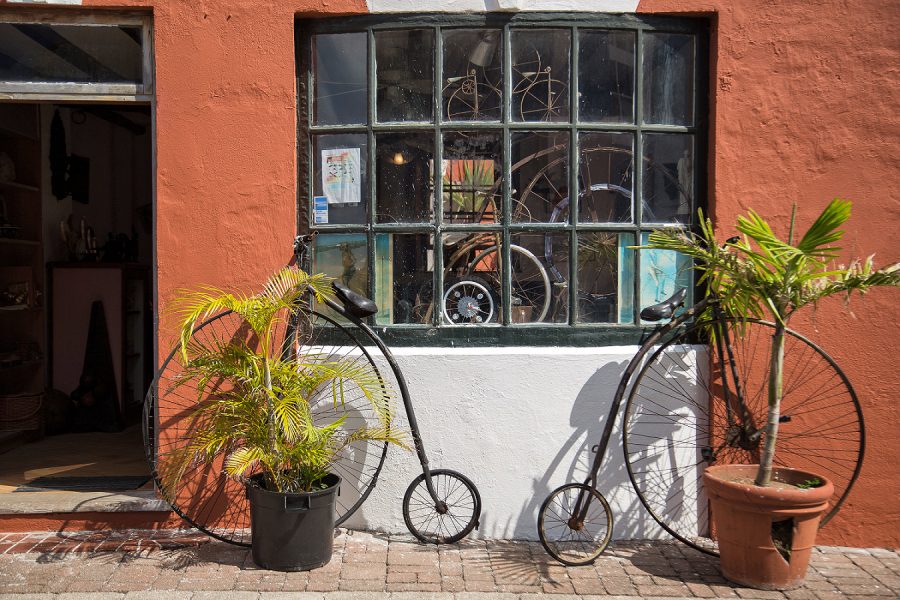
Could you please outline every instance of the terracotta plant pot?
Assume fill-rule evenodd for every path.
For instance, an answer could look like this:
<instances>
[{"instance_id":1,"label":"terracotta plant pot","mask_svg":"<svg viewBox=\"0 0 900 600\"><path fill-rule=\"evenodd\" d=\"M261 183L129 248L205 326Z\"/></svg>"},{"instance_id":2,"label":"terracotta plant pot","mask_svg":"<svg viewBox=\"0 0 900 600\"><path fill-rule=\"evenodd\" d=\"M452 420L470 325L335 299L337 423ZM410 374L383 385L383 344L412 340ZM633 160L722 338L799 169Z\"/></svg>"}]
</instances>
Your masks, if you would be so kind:
<instances>
[{"instance_id":1,"label":"terracotta plant pot","mask_svg":"<svg viewBox=\"0 0 900 600\"><path fill-rule=\"evenodd\" d=\"M773 480L793 485L786 487L761 487L753 485L758 465L718 465L707 468L704 473L705 489L710 500L713 524L719 546L721 571L724 577L736 583L760 589L773 590L788 590L802 585L806 573L820 518L827 507L834 490L832 482L815 474L788 468L773 468ZM789 558L785 558L773 540L773 523L781 523L780 530L788 535ZM805 489L793 486L818 478L822 485ZM792 525L784 522L792 519Z\"/></svg>"}]
</instances>

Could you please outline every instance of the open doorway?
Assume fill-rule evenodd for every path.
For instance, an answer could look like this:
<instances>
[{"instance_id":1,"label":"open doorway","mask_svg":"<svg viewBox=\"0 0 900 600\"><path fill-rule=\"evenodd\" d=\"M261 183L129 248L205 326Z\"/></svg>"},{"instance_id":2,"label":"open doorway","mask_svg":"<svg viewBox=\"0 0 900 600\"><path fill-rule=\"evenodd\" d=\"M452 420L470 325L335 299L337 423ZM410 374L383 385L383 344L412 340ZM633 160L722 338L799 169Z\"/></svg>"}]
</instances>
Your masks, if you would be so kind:
<instances>
[{"instance_id":1,"label":"open doorway","mask_svg":"<svg viewBox=\"0 0 900 600\"><path fill-rule=\"evenodd\" d=\"M0 105L0 385L0 505L28 503L28 492L120 492L153 488L142 444L140 420L143 395L153 374L152 283L153 254L151 113L149 105L20 103Z\"/></svg>"}]
</instances>

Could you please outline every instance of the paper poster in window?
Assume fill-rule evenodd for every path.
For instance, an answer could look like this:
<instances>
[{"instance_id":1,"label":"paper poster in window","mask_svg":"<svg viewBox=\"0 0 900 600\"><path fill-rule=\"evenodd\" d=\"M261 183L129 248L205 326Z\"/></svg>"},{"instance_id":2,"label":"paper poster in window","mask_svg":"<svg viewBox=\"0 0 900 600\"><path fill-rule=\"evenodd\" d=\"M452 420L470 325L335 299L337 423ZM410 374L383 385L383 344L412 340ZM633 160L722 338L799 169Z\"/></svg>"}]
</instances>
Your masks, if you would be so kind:
<instances>
[{"instance_id":1,"label":"paper poster in window","mask_svg":"<svg viewBox=\"0 0 900 600\"><path fill-rule=\"evenodd\" d=\"M329 204L358 204L361 200L361 191L360 152L359 148L346 148L344 149L325 149L321 151L322 181L324 194Z\"/></svg>"}]
</instances>

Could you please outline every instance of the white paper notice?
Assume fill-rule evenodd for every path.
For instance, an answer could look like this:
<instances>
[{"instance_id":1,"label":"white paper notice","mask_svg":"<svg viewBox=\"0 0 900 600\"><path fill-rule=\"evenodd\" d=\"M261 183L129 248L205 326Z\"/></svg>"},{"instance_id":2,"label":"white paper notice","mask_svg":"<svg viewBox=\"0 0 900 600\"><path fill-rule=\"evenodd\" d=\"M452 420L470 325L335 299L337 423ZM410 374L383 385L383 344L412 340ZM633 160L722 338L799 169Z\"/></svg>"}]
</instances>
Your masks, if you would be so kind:
<instances>
[{"instance_id":1,"label":"white paper notice","mask_svg":"<svg viewBox=\"0 0 900 600\"><path fill-rule=\"evenodd\" d=\"M358 204L361 199L360 154L359 148L349 148L347 149L327 149L321 151L321 161L323 192L329 204Z\"/></svg>"}]
</instances>

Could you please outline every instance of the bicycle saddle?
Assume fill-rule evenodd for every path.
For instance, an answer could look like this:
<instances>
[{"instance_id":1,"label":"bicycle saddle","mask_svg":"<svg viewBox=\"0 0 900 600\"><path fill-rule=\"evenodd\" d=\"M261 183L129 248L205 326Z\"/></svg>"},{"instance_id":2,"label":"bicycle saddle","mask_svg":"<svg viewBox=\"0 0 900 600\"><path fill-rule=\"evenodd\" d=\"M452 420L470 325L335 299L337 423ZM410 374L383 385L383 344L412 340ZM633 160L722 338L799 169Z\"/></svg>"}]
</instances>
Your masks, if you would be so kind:
<instances>
[{"instance_id":1,"label":"bicycle saddle","mask_svg":"<svg viewBox=\"0 0 900 600\"><path fill-rule=\"evenodd\" d=\"M683 288L676 292L669 298L657 304L646 307L641 311L640 316L642 320L654 322L659 320L671 318L676 310L683 305L686 297L687 289Z\"/></svg>"},{"instance_id":2,"label":"bicycle saddle","mask_svg":"<svg viewBox=\"0 0 900 600\"><path fill-rule=\"evenodd\" d=\"M378 309L374 301L364 296L353 291L347 286L337 281L332 281L332 287L337 297L341 302L347 311L353 316L361 319L372 315L376 313Z\"/></svg>"}]
</instances>

